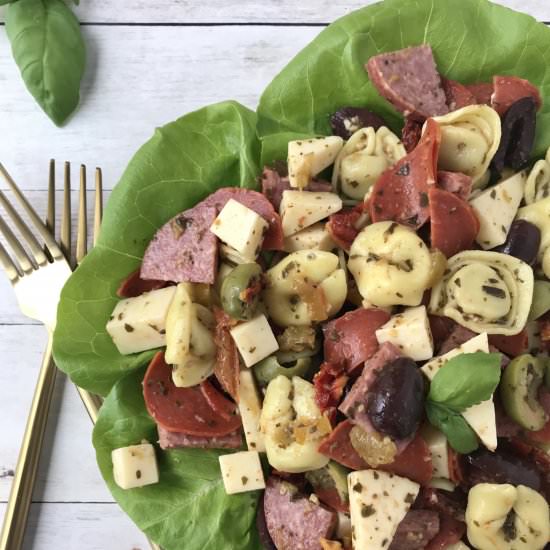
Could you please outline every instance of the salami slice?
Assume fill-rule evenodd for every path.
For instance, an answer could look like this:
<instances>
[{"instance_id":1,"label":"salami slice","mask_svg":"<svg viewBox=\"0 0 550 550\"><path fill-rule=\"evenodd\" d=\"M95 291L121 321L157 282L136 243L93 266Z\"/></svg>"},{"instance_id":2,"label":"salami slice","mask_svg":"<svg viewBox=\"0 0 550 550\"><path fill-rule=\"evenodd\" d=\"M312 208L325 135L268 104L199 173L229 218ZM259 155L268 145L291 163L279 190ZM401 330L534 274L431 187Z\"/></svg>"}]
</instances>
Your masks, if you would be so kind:
<instances>
[{"instance_id":1,"label":"salami slice","mask_svg":"<svg viewBox=\"0 0 550 550\"><path fill-rule=\"evenodd\" d=\"M140 268L126 277L120 284L116 293L118 297L125 298L136 297L147 292L163 288L170 284L166 281L162 281L151 279L147 280L140 278Z\"/></svg>"},{"instance_id":2,"label":"salami slice","mask_svg":"<svg viewBox=\"0 0 550 550\"><path fill-rule=\"evenodd\" d=\"M441 139L441 132L438 124L432 119L428 119L426 128L417 147L380 176L373 188L370 201L370 212L373 222L389 220L401 223L417 230L425 223L429 216L429 206L428 191L436 182L438 152Z\"/></svg>"},{"instance_id":3,"label":"salami slice","mask_svg":"<svg viewBox=\"0 0 550 550\"><path fill-rule=\"evenodd\" d=\"M456 81L442 77L442 85L444 90L449 111L454 111L466 106L476 104L476 99L470 90L462 84Z\"/></svg>"},{"instance_id":4,"label":"salami slice","mask_svg":"<svg viewBox=\"0 0 550 550\"><path fill-rule=\"evenodd\" d=\"M471 206L464 200L457 195L442 189L433 188L428 191L431 235L431 244L433 248L437 248L448 258L464 250L471 249L480 227L479 222Z\"/></svg>"},{"instance_id":5,"label":"salami slice","mask_svg":"<svg viewBox=\"0 0 550 550\"><path fill-rule=\"evenodd\" d=\"M178 432L193 436L206 437L220 437L234 432L241 427L241 420L237 413L235 405L224 398L221 394L215 398L211 395L216 391L207 380L198 386L186 388L179 388L174 385L171 374L173 368L165 363L163 352L158 352L153 358L147 370L143 383L144 396L146 407L149 413L161 427L169 431ZM226 411L232 408L234 415L219 414L220 408ZM211 405L214 398L217 404L217 411ZM205 398L205 393L210 395L209 399Z\"/></svg>"},{"instance_id":6,"label":"salami slice","mask_svg":"<svg viewBox=\"0 0 550 550\"><path fill-rule=\"evenodd\" d=\"M313 502L308 498L298 492L297 488L273 476L267 480L263 502L266 525L270 536L277 548L282 549L319 550L320 546L319 538L331 539L336 526L337 517L335 512Z\"/></svg>"},{"instance_id":7,"label":"salami slice","mask_svg":"<svg viewBox=\"0 0 550 550\"><path fill-rule=\"evenodd\" d=\"M224 390L236 401L238 401L239 377L240 365L239 354L235 343L230 334L230 329L236 322L229 317L222 309L215 308L214 312L215 314L216 324L214 336L216 347L216 363L214 367L214 375Z\"/></svg>"},{"instance_id":8,"label":"salami slice","mask_svg":"<svg viewBox=\"0 0 550 550\"><path fill-rule=\"evenodd\" d=\"M472 187L472 178L465 174L459 172L441 171L441 170L437 172L437 187L441 189L452 193L464 200L468 200Z\"/></svg>"},{"instance_id":9,"label":"salami slice","mask_svg":"<svg viewBox=\"0 0 550 550\"><path fill-rule=\"evenodd\" d=\"M482 82L480 83L475 83L466 85L467 90L474 96L475 102L476 104L485 105L491 106L491 98L494 91L493 83Z\"/></svg>"},{"instance_id":10,"label":"salami slice","mask_svg":"<svg viewBox=\"0 0 550 550\"><path fill-rule=\"evenodd\" d=\"M404 146L407 153L410 153L417 145L420 140L422 133L422 123L418 121L411 118L407 117L404 125L402 131L402 142Z\"/></svg>"},{"instance_id":11,"label":"salami slice","mask_svg":"<svg viewBox=\"0 0 550 550\"><path fill-rule=\"evenodd\" d=\"M159 446L164 450L182 448L195 448L234 449L239 449L242 445L242 432L240 429L223 436L214 436L210 437L192 436L187 434L176 432L170 432L158 424Z\"/></svg>"},{"instance_id":12,"label":"salami slice","mask_svg":"<svg viewBox=\"0 0 550 550\"><path fill-rule=\"evenodd\" d=\"M502 116L508 110L510 106L518 100L527 97L533 98L535 102L537 110L542 106L542 100L538 88L527 80L514 76L503 76L495 75L493 78L493 84L494 92L491 99L492 107Z\"/></svg>"},{"instance_id":13,"label":"salami slice","mask_svg":"<svg viewBox=\"0 0 550 550\"><path fill-rule=\"evenodd\" d=\"M387 322L391 316L386 312L378 309L369 309L359 308L325 324L323 328L324 340L324 356L326 361L335 365L343 365L349 373L374 355L379 346L374 332Z\"/></svg>"},{"instance_id":14,"label":"salami slice","mask_svg":"<svg viewBox=\"0 0 550 550\"><path fill-rule=\"evenodd\" d=\"M354 207L341 210L338 212L329 216L329 220L326 225L327 230L336 244L347 251L349 251L351 245L359 233L361 228L356 227L357 222L359 222L364 213L365 208L364 203L359 203Z\"/></svg>"},{"instance_id":15,"label":"salami slice","mask_svg":"<svg viewBox=\"0 0 550 550\"><path fill-rule=\"evenodd\" d=\"M366 66L370 79L380 94L406 116L422 121L428 117L446 114L448 110L446 98L430 45L421 45L371 57Z\"/></svg>"},{"instance_id":16,"label":"salami slice","mask_svg":"<svg viewBox=\"0 0 550 550\"><path fill-rule=\"evenodd\" d=\"M409 510L399 525L388 550L421 550L436 536L440 529L440 523L439 516L436 512L429 510L421 510L414 509Z\"/></svg>"}]
</instances>

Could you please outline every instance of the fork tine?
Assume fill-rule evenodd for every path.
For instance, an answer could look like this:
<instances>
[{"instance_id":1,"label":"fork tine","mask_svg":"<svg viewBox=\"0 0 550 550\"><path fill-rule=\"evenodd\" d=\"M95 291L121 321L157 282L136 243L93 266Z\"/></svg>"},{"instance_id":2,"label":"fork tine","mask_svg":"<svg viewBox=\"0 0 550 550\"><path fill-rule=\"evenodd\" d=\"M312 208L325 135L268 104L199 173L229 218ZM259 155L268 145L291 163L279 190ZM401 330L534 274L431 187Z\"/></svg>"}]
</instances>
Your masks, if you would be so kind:
<instances>
[{"instance_id":1,"label":"fork tine","mask_svg":"<svg viewBox=\"0 0 550 550\"><path fill-rule=\"evenodd\" d=\"M0 242L0 264L7 274L10 282L14 283L19 277L23 275L18 267L13 261Z\"/></svg>"},{"instance_id":2,"label":"fork tine","mask_svg":"<svg viewBox=\"0 0 550 550\"><path fill-rule=\"evenodd\" d=\"M61 248L70 265L72 266L71 245L71 180L70 163L65 161L64 168L64 196L62 217L60 242Z\"/></svg>"},{"instance_id":3,"label":"fork tine","mask_svg":"<svg viewBox=\"0 0 550 550\"><path fill-rule=\"evenodd\" d=\"M45 243L53 257L61 257L61 252L54 239L36 212L22 193L0 161L0 172L8 184L17 199L26 212L36 229L44 240ZM41 254L45 257L42 251Z\"/></svg>"},{"instance_id":4,"label":"fork tine","mask_svg":"<svg viewBox=\"0 0 550 550\"><path fill-rule=\"evenodd\" d=\"M103 196L102 173L101 168L96 167L95 176L95 202L94 217L93 240L93 246L96 245L99 234L103 213Z\"/></svg>"},{"instance_id":5,"label":"fork tine","mask_svg":"<svg viewBox=\"0 0 550 550\"><path fill-rule=\"evenodd\" d=\"M35 266L33 264L31 259L23 247L22 247L17 238L1 216L0 217L0 232L4 237L10 247L11 247L16 258L19 263L19 269L24 273L29 273L34 270Z\"/></svg>"},{"instance_id":6,"label":"fork tine","mask_svg":"<svg viewBox=\"0 0 550 550\"><path fill-rule=\"evenodd\" d=\"M48 193L47 213L46 226L51 234L55 239L55 160L51 158L49 168Z\"/></svg>"},{"instance_id":7,"label":"fork tine","mask_svg":"<svg viewBox=\"0 0 550 550\"><path fill-rule=\"evenodd\" d=\"M77 235L76 260L78 265L87 253L87 208L86 185L86 167L82 164L80 167L80 181L79 204L78 226Z\"/></svg>"}]
</instances>

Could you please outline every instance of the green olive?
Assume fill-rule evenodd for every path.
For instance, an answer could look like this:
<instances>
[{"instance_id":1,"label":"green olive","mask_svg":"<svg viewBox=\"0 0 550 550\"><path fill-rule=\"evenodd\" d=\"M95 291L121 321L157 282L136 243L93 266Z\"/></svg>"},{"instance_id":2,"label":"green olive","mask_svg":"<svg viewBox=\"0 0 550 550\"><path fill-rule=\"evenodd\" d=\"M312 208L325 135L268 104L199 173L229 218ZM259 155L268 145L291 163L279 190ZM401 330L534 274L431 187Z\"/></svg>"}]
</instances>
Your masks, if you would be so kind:
<instances>
[{"instance_id":1,"label":"green olive","mask_svg":"<svg viewBox=\"0 0 550 550\"><path fill-rule=\"evenodd\" d=\"M538 399L538 392L545 376L546 364L538 358L526 354L516 357L504 370L500 384L500 393L503 406L508 416L525 429L531 431L536 431L543 428L547 420L547 416Z\"/></svg>"},{"instance_id":2,"label":"green olive","mask_svg":"<svg viewBox=\"0 0 550 550\"><path fill-rule=\"evenodd\" d=\"M540 317L550 310L550 281L535 280L534 284L533 295L529 317L530 321L538 319Z\"/></svg>"},{"instance_id":3,"label":"green olive","mask_svg":"<svg viewBox=\"0 0 550 550\"><path fill-rule=\"evenodd\" d=\"M251 319L255 315L258 304L260 290L262 269L257 263L248 263L239 265L232 269L224 279L221 286L221 303L224 310L227 314L233 318L241 320L246 320Z\"/></svg>"},{"instance_id":4,"label":"green olive","mask_svg":"<svg viewBox=\"0 0 550 550\"><path fill-rule=\"evenodd\" d=\"M276 356L272 355L264 359L254 366L254 374L259 385L263 387L268 385L270 381L281 375L291 378L294 376L304 377L310 368L311 366L311 358L299 358L294 364L286 366L279 363Z\"/></svg>"}]
</instances>

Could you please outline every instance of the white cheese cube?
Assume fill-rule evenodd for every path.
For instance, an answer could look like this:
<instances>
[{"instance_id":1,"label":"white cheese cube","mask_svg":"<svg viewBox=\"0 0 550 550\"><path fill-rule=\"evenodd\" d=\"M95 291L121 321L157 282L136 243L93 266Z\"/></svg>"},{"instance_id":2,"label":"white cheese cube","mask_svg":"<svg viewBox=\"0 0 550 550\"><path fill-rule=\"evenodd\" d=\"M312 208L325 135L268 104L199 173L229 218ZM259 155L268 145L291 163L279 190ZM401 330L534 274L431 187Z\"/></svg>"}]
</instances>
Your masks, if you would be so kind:
<instances>
[{"instance_id":1,"label":"white cheese cube","mask_svg":"<svg viewBox=\"0 0 550 550\"><path fill-rule=\"evenodd\" d=\"M255 364L279 349L278 343L276 339L265 315L261 314L250 320L239 324L229 331L234 340L246 366L249 367Z\"/></svg>"},{"instance_id":2,"label":"white cheese cube","mask_svg":"<svg viewBox=\"0 0 550 550\"><path fill-rule=\"evenodd\" d=\"M265 483L258 451L243 451L235 453L223 455L219 457L220 468L225 490L228 495L233 494L264 489Z\"/></svg>"},{"instance_id":3,"label":"white cheese cube","mask_svg":"<svg viewBox=\"0 0 550 550\"><path fill-rule=\"evenodd\" d=\"M363 470L353 472L348 475L348 481L352 530L354 534L354 548L365 550L380 550L390 547L398 526L416 499L420 488L419 484L403 477L377 470Z\"/></svg>"},{"instance_id":4,"label":"white cheese cube","mask_svg":"<svg viewBox=\"0 0 550 550\"><path fill-rule=\"evenodd\" d=\"M433 478L442 478L449 479L449 456L447 439L445 435L434 427L426 423L421 430L421 436L426 442L430 450L433 468Z\"/></svg>"},{"instance_id":5,"label":"white cheese cube","mask_svg":"<svg viewBox=\"0 0 550 550\"><path fill-rule=\"evenodd\" d=\"M288 144L288 160L289 180L291 187L302 189L307 185L312 177L318 174L334 162L344 143L343 139L338 136L326 136L328 137L315 138L291 141Z\"/></svg>"},{"instance_id":6,"label":"white cheese cube","mask_svg":"<svg viewBox=\"0 0 550 550\"><path fill-rule=\"evenodd\" d=\"M462 413L465 420L476 433L484 445L490 450L495 450L497 446L496 419L493 398L469 408ZM426 364L421 368L422 372L427 376L429 380L433 379L439 369L450 359L463 353L473 353L479 351L489 353L489 345L486 333L481 333L466 342L462 345L450 351L444 355L435 358Z\"/></svg>"},{"instance_id":7,"label":"white cheese cube","mask_svg":"<svg viewBox=\"0 0 550 550\"><path fill-rule=\"evenodd\" d=\"M130 489L158 483L159 479L158 469L154 447L148 443L142 443L142 444L119 448L112 451L113 474L115 483L123 489Z\"/></svg>"},{"instance_id":8,"label":"white cheese cube","mask_svg":"<svg viewBox=\"0 0 550 550\"><path fill-rule=\"evenodd\" d=\"M107 325L106 329L120 353L124 355L139 352L164 346L166 342L165 331L166 317L175 292L176 286L172 286L151 291L137 297L122 299L116 306Z\"/></svg>"},{"instance_id":9,"label":"white cheese cube","mask_svg":"<svg viewBox=\"0 0 550 550\"><path fill-rule=\"evenodd\" d=\"M234 199L230 199L222 209L213 223L210 229L219 239L228 245L233 248L243 256L251 260L255 259L259 253L268 224L264 219L255 212Z\"/></svg>"},{"instance_id":10,"label":"white cheese cube","mask_svg":"<svg viewBox=\"0 0 550 550\"><path fill-rule=\"evenodd\" d=\"M284 239L284 250L289 253L304 250L316 250L329 251L333 250L336 246L325 226L324 222L318 222Z\"/></svg>"},{"instance_id":11,"label":"white cheese cube","mask_svg":"<svg viewBox=\"0 0 550 550\"><path fill-rule=\"evenodd\" d=\"M403 351L403 354L417 361L427 360L433 358L433 341L428 318L425 306L420 306L405 309L402 313L395 315L385 324L375 332L377 340L381 344L385 342L389 342L393 344Z\"/></svg>"},{"instance_id":12,"label":"white cheese cube","mask_svg":"<svg viewBox=\"0 0 550 550\"><path fill-rule=\"evenodd\" d=\"M260 431L261 401L255 383L253 375L251 371L240 371L240 381L238 393L238 404L248 449L260 452L265 452L265 445L263 435Z\"/></svg>"},{"instance_id":13,"label":"white cheese cube","mask_svg":"<svg viewBox=\"0 0 550 550\"><path fill-rule=\"evenodd\" d=\"M526 180L526 172L520 172L487 189L474 198L470 202L480 223L480 229L476 238L477 243L484 249L490 249L505 242L508 233L522 199Z\"/></svg>"},{"instance_id":14,"label":"white cheese cube","mask_svg":"<svg viewBox=\"0 0 550 550\"><path fill-rule=\"evenodd\" d=\"M292 235L312 225L317 222L342 209L342 201L337 194L329 192L304 192L300 191L284 190L280 206L280 213L282 220L283 233L285 237Z\"/></svg>"}]
</instances>

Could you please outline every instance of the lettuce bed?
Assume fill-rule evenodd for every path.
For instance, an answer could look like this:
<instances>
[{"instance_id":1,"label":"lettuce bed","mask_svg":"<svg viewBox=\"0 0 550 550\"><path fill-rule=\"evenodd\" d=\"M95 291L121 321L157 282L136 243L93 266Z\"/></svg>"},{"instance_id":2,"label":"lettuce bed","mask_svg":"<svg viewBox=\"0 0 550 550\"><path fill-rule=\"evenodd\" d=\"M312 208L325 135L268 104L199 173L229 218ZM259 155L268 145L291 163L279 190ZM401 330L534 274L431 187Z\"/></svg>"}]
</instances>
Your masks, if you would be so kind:
<instances>
[{"instance_id":1,"label":"lettuce bed","mask_svg":"<svg viewBox=\"0 0 550 550\"><path fill-rule=\"evenodd\" d=\"M257 115L233 101L212 105L187 115L162 128L135 155L109 200L99 243L64 287L53 350L58 365L78 384L87 389L108 396L93 435L100 469L113 495L138 526L167 550L232 549L254 550L261 547L253 524L257 495L226 496L218 472L217 452L196 450L173 451L159 456L161 482L155 486L127 491L118 490L112 479L111 449L156 437L155 425L146 413L141 393L142 369L154 352L125 357L118 354L104 327L117 299L115 293L120 280L139 265L144 249L158 227L178 212L190 207L220 186L254 186L262 163L285 158L288 139L329 133L328 115L342 105L368 106L381 113L396 132L402 124L400 116L374 90L362 65L373 54L427 42L432 45L442 74L465 83L489 79L494 74L512 74L527 78L540 87L544 99L550 97L550 30L532 18L482 0L387 0L347 15L328 27L273 80L261 97ZM550 101L539 112L535 156L541 156L550 141Z\"/></svg>"}]
</instances>

